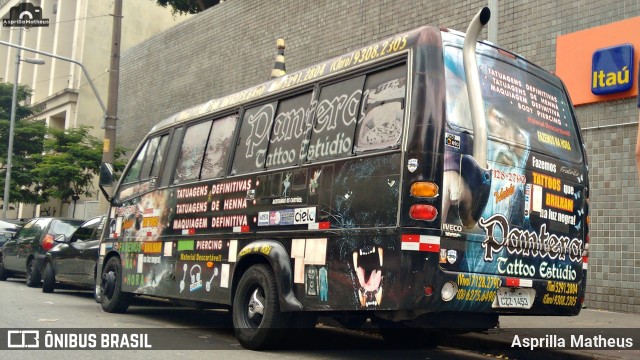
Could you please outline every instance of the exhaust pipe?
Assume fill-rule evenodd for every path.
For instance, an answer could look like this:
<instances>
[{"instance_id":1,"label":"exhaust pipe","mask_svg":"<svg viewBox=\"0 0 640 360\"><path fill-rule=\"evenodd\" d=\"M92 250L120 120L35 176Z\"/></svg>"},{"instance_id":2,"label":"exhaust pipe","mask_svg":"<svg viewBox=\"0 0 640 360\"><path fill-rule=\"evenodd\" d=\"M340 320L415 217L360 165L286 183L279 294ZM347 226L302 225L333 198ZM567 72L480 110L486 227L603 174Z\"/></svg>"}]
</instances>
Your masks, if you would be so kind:
<instances>
[{"instance_id":1,"label":"exhaust pipe","mask_svg":"<svg viewBox=\"0 0 640 360\"><path fill-rule=\"evenodd\" d=\"M473 156L479 166L485 169L488 167L487 160L487 134L485 114L476 59L476 43L482 29L488 22L490 18L490 9L485 7L477 13L470 23L466 32L463 48L463 62L466 80L474 134L473 149Z\"/></svg>"}]
</instances>

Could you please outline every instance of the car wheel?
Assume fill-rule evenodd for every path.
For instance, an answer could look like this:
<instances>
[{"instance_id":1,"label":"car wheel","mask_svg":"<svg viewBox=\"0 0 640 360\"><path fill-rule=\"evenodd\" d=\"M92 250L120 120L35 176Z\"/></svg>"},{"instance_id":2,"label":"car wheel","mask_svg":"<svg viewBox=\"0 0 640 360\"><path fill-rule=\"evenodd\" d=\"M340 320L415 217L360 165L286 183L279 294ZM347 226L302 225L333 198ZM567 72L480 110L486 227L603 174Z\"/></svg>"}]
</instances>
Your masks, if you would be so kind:
<instances>
[{"instance_id":1,"label":"car wheel","mask_svg":"<svg viewBox=\"0 0 640 360\"><path fill-rule=\"evenodd\" d=\"M94 285L93 297L95 302L100 303L101 303L101 297L99 293L99 290L97 285Z\"/></svg>"},{"instance_id":2,"label":"car wheel","mask_svg":"<svg viewBox=\"0 0 640 360\"><path fill-rule=\"evenodd\" d=\"M1 255L0 258L0 281L7 281L5 280L9 277L9 273L5 268L2 259Z\"/></svg>"},{"instance_id":3,"label":"car wheel","mask_svg":"<svg viewBox=\"0 0 640 360\"><path fill-rule=\"evenodd\" d=\"M121 313L126 311L130 304L133 294L124 292L122 290L122 265L119 257L114 256L109 259L103 269L102 276L102 286L103 292L101 298L101 305L104 311L111 313Z\"/></svg>"},{"instance_id":4,"label":"car wheel","mask_svg":"<svg viewBox=\"0 0 640 360\"><path fill-rule=\"evenodd\" d=\"M43 279L43 284L42 291L45 293L51 293L54 291L56 282L53 267L51 263L47 261L45 264L44 274Z\"/></svg>"},{"instance_id":5,"label":"car wheel","mask_svg":"<svg viewBox=\"0 0 640 360\"><path fill-rule=\"evenodd\" d=\"M244 273L238 285L233 304L233 324L237 339L244 348L255 350L277 346L284 336L290 321L290 314L280 312L278 291L275 277L270 267L262 263L251 267Z\"/></svg>"},{"instance_id":6,"label":"car wheel","mask_svg":"<svg viewBox=\"0 0 640 360\"><path fill-rule=\"evenodd\" d=\"M35 258L34 260L33 258L28 261L26 269L26 283L28 287L36 287L40 285L41 279L41 274L37 268Z\"/></svg>"}]
</instances>

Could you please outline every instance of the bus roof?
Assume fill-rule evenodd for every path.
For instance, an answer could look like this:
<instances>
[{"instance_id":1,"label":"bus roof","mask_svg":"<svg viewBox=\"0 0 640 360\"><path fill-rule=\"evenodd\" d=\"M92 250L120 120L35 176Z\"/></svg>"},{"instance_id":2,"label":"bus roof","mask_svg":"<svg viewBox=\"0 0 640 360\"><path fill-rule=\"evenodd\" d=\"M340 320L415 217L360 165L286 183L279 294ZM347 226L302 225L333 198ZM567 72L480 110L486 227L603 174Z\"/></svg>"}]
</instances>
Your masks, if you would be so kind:
<instances>
[{"instance_id":1,"label":"bus roof","mask_svg":"<svg viewBox=\"0 0 640 360\"><path fill-rule=\"evenodd\" d=\"M216 98L184 110L162 120L151 129L150 133L173 125L235 107L242 103L273 95L279 92L310 84L323 78L340 73L346 70L368 65L374 62L390 58L411 48L435 40L432 36L437 33L440 41L445 39L461 44L465 35L459 31L431 26L424 26L415 29L400 33L377 42L357 49L351 52L330 59L243 90L220 98ZM529 70L562 88L561 80L517 54L507 51L516 59ZM498 49L496 45L486 41L479 41L479 43ZM446 32L450 35L439 35Z\"/></svg>"},{"instance_id":2,"label":"bus roof","mask_svg":"<svg viewBox=\"0 0 640 360\"><path fill-rule=\"evenodd\" d=\"M425 36L420 35L427 33L441 32L438 28L431 26L424 26L419 28L395 35L378 42L360 48L348 53L308 67L303 69L226 96L210 100L204 103L179 112L161 121L152 128L151 132L179 123L230 108L242 103L269 96L279 92L306 85L325 77L350 69L368 64L391 57L424 42Z\"/></svg>"}]
</instances>

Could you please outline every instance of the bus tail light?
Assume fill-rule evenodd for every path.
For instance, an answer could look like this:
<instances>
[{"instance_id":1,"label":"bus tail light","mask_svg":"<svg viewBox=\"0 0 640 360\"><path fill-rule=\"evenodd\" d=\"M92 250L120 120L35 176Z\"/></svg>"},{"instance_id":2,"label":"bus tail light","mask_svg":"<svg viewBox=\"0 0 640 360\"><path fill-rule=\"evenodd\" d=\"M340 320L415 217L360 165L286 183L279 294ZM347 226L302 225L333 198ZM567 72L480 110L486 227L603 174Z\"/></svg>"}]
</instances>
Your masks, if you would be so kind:
<instances>
[{"instance_id":1,"label":"bus tail light","mask_svg":"<svg viewBox=\"0 0 640 360\"><path fill-rule=\"evenodd\" d=\"M410 191L412 196L416 197L425 198L433 198L439 195L439 190L438 185L432 182L416 182L411 185Z\"/></svg>"},{"instance_id":2,"label":"bus tail light","mask_svg":"<svg viewBox=\"0 0 640 360\"><path fill-rule=\"evenodd\" d=\"M412 219L417 220L431 221L435 220L438 214L437 210L434 206L430 205L420 204L412 205L409 211L409 214Z\"/></svg>"},{"instance_id":3,"label":"bus tail light","mask_svg":"<svg viewBox=\"0 0 640 360\"><path fill-rule=\"evenodd\" d=\"M51 249L54 245L54 239L53 235L49 234L47 234L44 239L42 243L42 248L43 248L45 252Z\"/></svg>"},{"instance_id":4,"label":"bus tail light","mask_svg":"<svg viewBox=\"0 0 640 360\"><path fill-rule=\"evenodd\" d=\"M430 296L432 295L434 290L432 286L430 285L429 285L425 287L424 291L426 296Z\"/></svg>"}]
</instances>

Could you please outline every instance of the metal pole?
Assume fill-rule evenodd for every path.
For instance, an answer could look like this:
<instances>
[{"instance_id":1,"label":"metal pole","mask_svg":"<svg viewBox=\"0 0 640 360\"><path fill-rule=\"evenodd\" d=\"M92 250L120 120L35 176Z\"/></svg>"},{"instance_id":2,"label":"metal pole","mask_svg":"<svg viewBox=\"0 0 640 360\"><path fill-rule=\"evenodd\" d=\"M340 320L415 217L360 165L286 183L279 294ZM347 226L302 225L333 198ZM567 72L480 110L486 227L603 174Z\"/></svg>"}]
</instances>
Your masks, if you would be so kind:
<instances>
[{"instance_id":1,"label":"metal pole","mask_svg":"<svg viewBox=\"0 0 640 360\"><path fill-rule=\"evenodd\" d=\"M30 48L24 47L18 44L18 45L6 42L0 40L0 45L4 45L15 48L43 55L54 58L73 63L79 66L82 70L98 101L103 111L105 114L107 110L93 82L90 77L88 72L82 63L73 59L64 57L57 55L45 52Z\"/></svg>"},{"instance_id":2,"label":"metal pole","mask_svg":"<svg viewBox=\"0 0 640 360\"><path fill-rule=\"evenodd\" d=\"M488 6L491 11L491 17L489 21L488 28L488 41L494 44L498 44L498 35L499 7L498 0L488 0Z\"/></svg>"},{"instance_id":3,"label":"metal pole","mask_svg":"<svg viewBox=\"0 0 640 360\"><path fill-rule=\"evenodd\" d=\"M122 14L122 0L115 1L112 35L112 41L111 58L109 74L109 82L108 99L105 123L105 133L103 143L103 155L102 162L107 163L113 163L114 158L116 135L117 112L118 98L119 72L121 30Z\"/></svg>"},{"instance_id":4,"label":"metal pole","mask_svg":"<svg viewBox=\"0 0 640 360\"><path fill-rule=\"evenodd\" d=\"M13 149L15 122L17 103L17 94L19 77L20 55L20 50L17 50L16 57L15 74L13 86L10 119L9 139L6 166L6 173L3 202L3 219L7 221L7 214L10 198L10 191L11 173ZM18 28L18 43L20 44L22 40L22 28Z\"/></svg>"}]
</instances>

